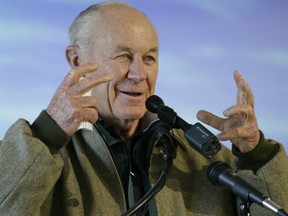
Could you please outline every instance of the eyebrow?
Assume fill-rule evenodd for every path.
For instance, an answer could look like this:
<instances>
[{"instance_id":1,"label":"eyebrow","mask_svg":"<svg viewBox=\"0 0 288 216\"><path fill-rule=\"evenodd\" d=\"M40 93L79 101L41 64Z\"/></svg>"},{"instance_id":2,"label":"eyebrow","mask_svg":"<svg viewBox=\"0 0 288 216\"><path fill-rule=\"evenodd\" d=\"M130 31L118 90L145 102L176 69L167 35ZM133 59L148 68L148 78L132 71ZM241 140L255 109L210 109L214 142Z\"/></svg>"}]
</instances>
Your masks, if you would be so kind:
<instances>
[{"instance_id":1,"label":"eyebrow","mask_svg":"<svg viewBox=\"0 0 288 216\"><path fill-rule=\"evenodd\" d=\"M123 51L130 52L131 54L132 50L130 47L124 45L118 45L116 51ZM149 49L147 53L152 52L158 52L158 47L154 47L150 49Z\"/></svg>"}]
</instances>

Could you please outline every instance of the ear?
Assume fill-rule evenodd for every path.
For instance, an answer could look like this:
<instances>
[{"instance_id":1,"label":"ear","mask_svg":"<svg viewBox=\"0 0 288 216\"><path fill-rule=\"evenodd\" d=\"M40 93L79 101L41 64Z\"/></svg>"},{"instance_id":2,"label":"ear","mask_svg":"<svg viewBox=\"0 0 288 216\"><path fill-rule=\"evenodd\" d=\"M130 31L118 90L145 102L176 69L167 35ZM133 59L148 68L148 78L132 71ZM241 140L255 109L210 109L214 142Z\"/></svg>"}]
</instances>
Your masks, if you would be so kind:
<instances>
[{"instance_id":1,"label":"ear","mask_svg":"<svg viewBox=\"0 0 288 216\"><path fill-rule=\"evenodd\" d=\"M78 45L71 45L67 47L66 50L65 55L66 53L66 59L71 67L73 67L78 66L82 64L81 54L80 49Z\"/></svg>"}]
</instances>

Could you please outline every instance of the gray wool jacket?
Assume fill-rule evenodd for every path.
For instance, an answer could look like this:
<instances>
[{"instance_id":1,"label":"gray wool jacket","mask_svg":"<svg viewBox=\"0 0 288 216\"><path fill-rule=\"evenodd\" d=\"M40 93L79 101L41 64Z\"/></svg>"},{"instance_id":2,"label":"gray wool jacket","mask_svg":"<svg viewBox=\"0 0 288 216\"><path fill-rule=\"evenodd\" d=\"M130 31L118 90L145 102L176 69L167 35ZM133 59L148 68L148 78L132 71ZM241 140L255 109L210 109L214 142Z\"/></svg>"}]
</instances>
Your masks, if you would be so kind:
<instances>
[{"instance_id":1,"label":"gray wool jacket","mask_svg":"<svg viewBox=\"0 0 288 216\"><path fill-rule=\"evenodd\" d=\"M121 180L112 156L103 136L94 127L93 131L87 130L80 130L69 140L52 120L43 111L31 126L27 121L20 119L8 130L0 144L0 216L43 215L71 216L120 215L127 210L127 206ZM159 216L175 215L188 216L202 216L206 215L223 216L237 215L239 201L231 192L224 188L212 185L207 178L206 171L209 164L216 160L224 161L232 166L239 175L273 200L287 211L288 207L288 162L286 153L282 145L272 140L264 140L265 145L277 150L267 163L256 170L242 169L245 165L245 161L249 156L243 159L234 156L231 151L223 146L222 150L210 161L191 148L180 131L174 130L175 141L178 145L176 155L169 173L168 179L164 187L155 197ZM149 178L152 184L156 181L163 164L163 160L159 148L154 147L150 160ZM264 216L274 214L257 205L251 204L251 215ZM143 127L149 127L149 119ZM269 154L264 154L266 162ZM44 132L45 136L38 135Z\"/></svg>"}]
</instances>

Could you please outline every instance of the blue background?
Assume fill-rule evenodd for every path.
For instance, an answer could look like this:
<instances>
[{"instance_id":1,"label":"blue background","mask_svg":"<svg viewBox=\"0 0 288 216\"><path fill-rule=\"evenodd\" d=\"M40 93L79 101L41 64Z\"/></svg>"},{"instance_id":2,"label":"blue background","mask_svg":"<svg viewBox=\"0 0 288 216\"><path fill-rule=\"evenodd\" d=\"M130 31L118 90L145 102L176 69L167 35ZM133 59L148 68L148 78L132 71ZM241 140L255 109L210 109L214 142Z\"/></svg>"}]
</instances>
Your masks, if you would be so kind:
<instances>
[{"instance_id":1,"label":"blue background","mask_svg":"<svg viewBox=\"0 0 288 216\"><path fill-rule=\"evenodd\" d=\"M266 137L275 139L285 144L288 150L287 122L288 92L287 80L288 76L288 0L282 0L217 0L131 0L126 2L136 7L145 13L152 21L158 30L160 41L160 71L158 81L157 94L183 118L190 123L195 123L197 110L205 109L222 116L222 112L236 102L236 88L233 78L233 72L239 69L250 85L255 95L255 108L260 128L265 133ZM70 24L80 11L99 1L77 0L33 0L27 1L3 0L0 7L0 71L1 75L0 94L0 140L9 126L19 118L24 118L32 123L41 111L46 108L53 94L65 75L70 69L65 59L64 51L68 43L67 31ZM208 127L213 133L217 134L216 130ZM224 145L231 146L226 141Z\"/></svg>"}]
</instances>

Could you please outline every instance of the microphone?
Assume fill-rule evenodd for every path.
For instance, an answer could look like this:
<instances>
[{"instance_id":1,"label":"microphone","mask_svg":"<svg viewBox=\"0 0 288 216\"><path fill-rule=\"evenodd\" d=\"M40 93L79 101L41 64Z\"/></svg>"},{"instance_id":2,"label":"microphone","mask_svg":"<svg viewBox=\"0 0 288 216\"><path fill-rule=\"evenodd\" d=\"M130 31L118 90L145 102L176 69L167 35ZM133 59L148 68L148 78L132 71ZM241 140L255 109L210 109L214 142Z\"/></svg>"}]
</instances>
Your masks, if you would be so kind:
<instances>
[{"instance_id":1,"label":"microphone","mask_svg":"<svg viewBox=\"0 0 288 216\"><path fill-rule=\"evenodd\" d=\"M184 135L191 147L192 147L200 153L205 157L209 159L211 158L220 151L222 146L218 140L215 135L214 135L207 129L201 124L199 122L194 125L188 123L178 116L176 112L172 108L165 106L163 101L160 97L156 95L151 95L146 101L146 107L150 112L158 114L158 118L162 121L167 124L172 128L182 129L184 131Z\"/></svg>"},{"instance_id":2,"label":"microphone","mask_svg":"<svg viewBox=\"0 0 288 216\"><path fill-rule=\"evenodd\" d=\"M281 207L276 204L268 197L263 194L251 185L238 176L232 173L232 168L226 163L222 161L216 161L209 166L207 172L208 179L212 182L213 185L217 185L226 187L230 190L243 201L249 202L253 202L275 213L280 216L286 216L288 215Z\"/></svg>"}]
</instances>

